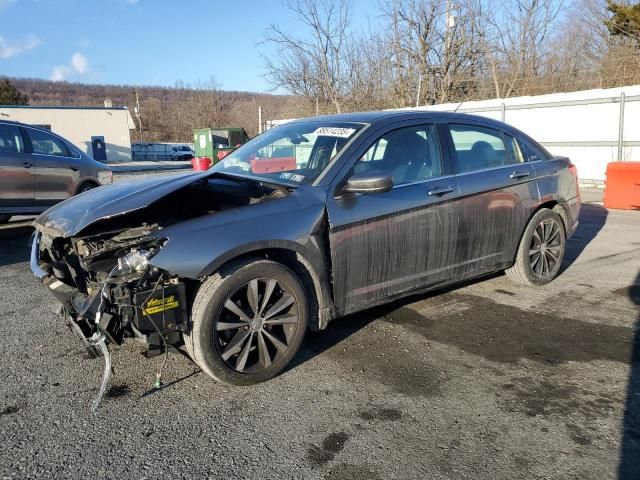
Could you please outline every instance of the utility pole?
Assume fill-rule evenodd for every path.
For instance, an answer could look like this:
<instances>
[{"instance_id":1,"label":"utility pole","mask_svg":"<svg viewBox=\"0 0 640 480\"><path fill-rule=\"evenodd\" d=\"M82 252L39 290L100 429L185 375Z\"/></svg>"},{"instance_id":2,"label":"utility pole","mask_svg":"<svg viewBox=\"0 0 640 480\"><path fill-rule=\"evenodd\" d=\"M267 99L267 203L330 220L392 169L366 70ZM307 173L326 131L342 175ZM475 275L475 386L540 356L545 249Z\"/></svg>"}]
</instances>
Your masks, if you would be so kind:
<instances>
[{"instance_id":1,"label":"utility pole","mask_svg":"<svg viewBox=\"0 0 640 480\"><path fill-rule=\"evenodd\" d=\"M136 97L136 101L135 114L138 120L139 128L139 133L140 143L144 142L143 141L143 135L142 124L140 107L138 93L136 89L135 93Z\"/></svg>"},{"instance_id":2,"label":"utility pole","mask_svg":"<svg viewBox=\"0 0 640 480\"><path fill-rule=\"evenodd\" d=\"M260 135L263 131L262 112L262 107L260 106L258 106L258 119L259 127L258 132Z\"/></svg>"},{"instance_id":3,"label":"utility pole","mask_svg":"<svg viewBox=\"0 0 640 480\"><path fill-rule=\"evenodd\" d=\"M451 11L452 9L452 0L447 0L446 4L445 25L445 49L444 66L445 70L444 75L444 87L446 88L447 96L450 88L451 53L451 30L455 25L456 20ZM441 100L443 101L446 99L441 96Z\"/></svg>"},{"instance_id":4,"label":"utility pole","mask_svg":"<svg viewBox=\"0 0 640 480\"><path fill-rule=\"evenodd\" d=\"M417 91L416 100L416 107L419 107L420 97L421 92L422 76L422 72L420 72L419 75Z\"/></svg>"}]
</instances>

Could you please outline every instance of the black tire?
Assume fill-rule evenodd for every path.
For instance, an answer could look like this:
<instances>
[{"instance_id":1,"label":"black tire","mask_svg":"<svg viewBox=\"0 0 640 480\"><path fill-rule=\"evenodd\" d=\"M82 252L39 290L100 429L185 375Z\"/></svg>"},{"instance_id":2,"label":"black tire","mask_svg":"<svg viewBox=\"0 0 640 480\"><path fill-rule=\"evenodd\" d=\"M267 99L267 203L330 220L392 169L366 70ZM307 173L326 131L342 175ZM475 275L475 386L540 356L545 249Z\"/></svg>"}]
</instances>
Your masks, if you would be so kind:
<instances>
[{"instance_id":1,"label":"black tire","mask_svg":"<svg viewBox=\"0 0 640 480\"><path fill-rule=\"evenodd\" d=\"M516 282L528 285L538 286L547 284L557 276L564 256L566 243L566 233L562 218L556 213L546 208L538 211L531 219L525 230L517 251L514 265L505 271L507 277Z\"/></svg>"},{"instance_id":2,"label":"black tire","mask_svg":"<svg viewBox=\"0 0 640 480\"><path fill-rule=\"evenodd\" d=\"M2 224L6 223L10 220L11 216L12 215L4 214L0 214L0 224Z\"/></svg>"},{"instance_id":3,"label":"black tire","mask_svg":"<svg viewBox=\"0 0 640 480\"><path fill-rule=\"evenodd\" d=\"M87 192L88 191L97 187L97 185L91 182L84 182L78 189L76 193L76 195Z\"/></svg>"},{"instance_id":4,"label":"black tire","mask_svg":"<svg viewBox=\"0 0 640 480\"><path fill-rule=\"evenodd\" d=\"M216 274L205 281L198 291L193 304L190 331L184 335L185 349L200 368L218 382L230 385L251 385L271 379L282 371L298 351L303 340L308 325L308 308L307 297L302 283L290 269L274 261L258 259L235 264Z\"/></svg>"}]
</instances>

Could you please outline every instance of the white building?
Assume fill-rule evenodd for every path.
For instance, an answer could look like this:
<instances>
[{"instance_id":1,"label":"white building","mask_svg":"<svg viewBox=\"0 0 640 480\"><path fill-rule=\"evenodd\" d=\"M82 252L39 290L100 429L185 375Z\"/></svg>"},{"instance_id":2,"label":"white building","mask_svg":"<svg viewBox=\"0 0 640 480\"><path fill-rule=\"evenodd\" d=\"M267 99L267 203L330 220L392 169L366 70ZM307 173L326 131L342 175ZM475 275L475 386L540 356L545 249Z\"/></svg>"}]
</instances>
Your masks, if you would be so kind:
<instances>
[{"instance_id":1,"label":"white building","mask_svg":"<svg viewBox=\"0 0 640 480\"><path fill-rule=\"evenodd\" d=\"M90 156L100 161L115 162L131 160L131 149L130 130L136 128L133 118L126 107L74 107L52 106L0 106L0 119L16 121L45 128L65 138Z\"/></svg>"}]
</instances>

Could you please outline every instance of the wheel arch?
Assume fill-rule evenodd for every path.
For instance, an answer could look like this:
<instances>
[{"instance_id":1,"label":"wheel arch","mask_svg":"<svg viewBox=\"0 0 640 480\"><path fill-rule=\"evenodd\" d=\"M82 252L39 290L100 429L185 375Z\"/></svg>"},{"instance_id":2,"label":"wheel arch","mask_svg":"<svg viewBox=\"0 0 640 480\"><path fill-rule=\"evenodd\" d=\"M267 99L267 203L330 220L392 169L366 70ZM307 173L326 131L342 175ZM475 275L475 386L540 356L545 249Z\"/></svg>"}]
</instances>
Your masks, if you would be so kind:
<instances>
[{"instance_id":1,"label":"wheel arch","mask_svg":"<svg viewBox=\"0 0 640 480\"><path fill-rule=\"evenodd\" d=\"M74 195L78 194L85 185L91 185L95 188L100 186L100 184L96 179L90 178L86 178L79 181L75 189L74 190L73 195Z\"/></svg>"},{"instance_id":2,"label":"wheel arch","mask_svg":"<svg viewBox=\"0 0 640 480\"><path fill-rule=\"evenodd\" d=\"M567 232L568 218L568 214L561 201L554 199L552 200L548 200L539 204L531 210L530 214L526 221L522 230L520 233L516 247L512 255L512 264L515 263L516 258L519 246L526 230L532 219L541 209L548 209L556 213L560 216L566 236Z\"/></svg>"},{"instance_id":3,"label":"wheel arch","mask_svg":"<svg viewBox=\"0 0 640 480\"><path fill-rule=\"evenodd\" d=\"M292 270L302 282L309 296L311 317L309 323L310 328L315 331L324 329L330 320L334 318L335 310L323 266L316 266L302 250L296 242L283 241L276 244L268 241L269 245L247 245L234 250L216 259L207 266L203 272L205 277L217 272L223 272L239 263L245 263L255 259L269 259L282 264Z\"/></svg>"}]
</instances>

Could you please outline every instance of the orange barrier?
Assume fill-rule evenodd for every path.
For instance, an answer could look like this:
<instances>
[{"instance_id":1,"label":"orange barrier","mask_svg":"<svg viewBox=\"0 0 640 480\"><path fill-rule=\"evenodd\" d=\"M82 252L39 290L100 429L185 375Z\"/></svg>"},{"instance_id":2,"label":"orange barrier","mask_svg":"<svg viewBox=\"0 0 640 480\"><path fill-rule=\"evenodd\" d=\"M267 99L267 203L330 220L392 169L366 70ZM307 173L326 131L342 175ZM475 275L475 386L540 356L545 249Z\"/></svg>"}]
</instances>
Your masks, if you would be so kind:
<instances>
[{"instance_id":1,"label":"orange barrier","mask_svg":"<svg viewBox=\"0 0 640 480\"><path fill-rule=\"evenodd\" d=\"M607 167L604 197L604 207L615 209L640 210L640 162L610 162Z\"/></svg>"}]
</instances>

